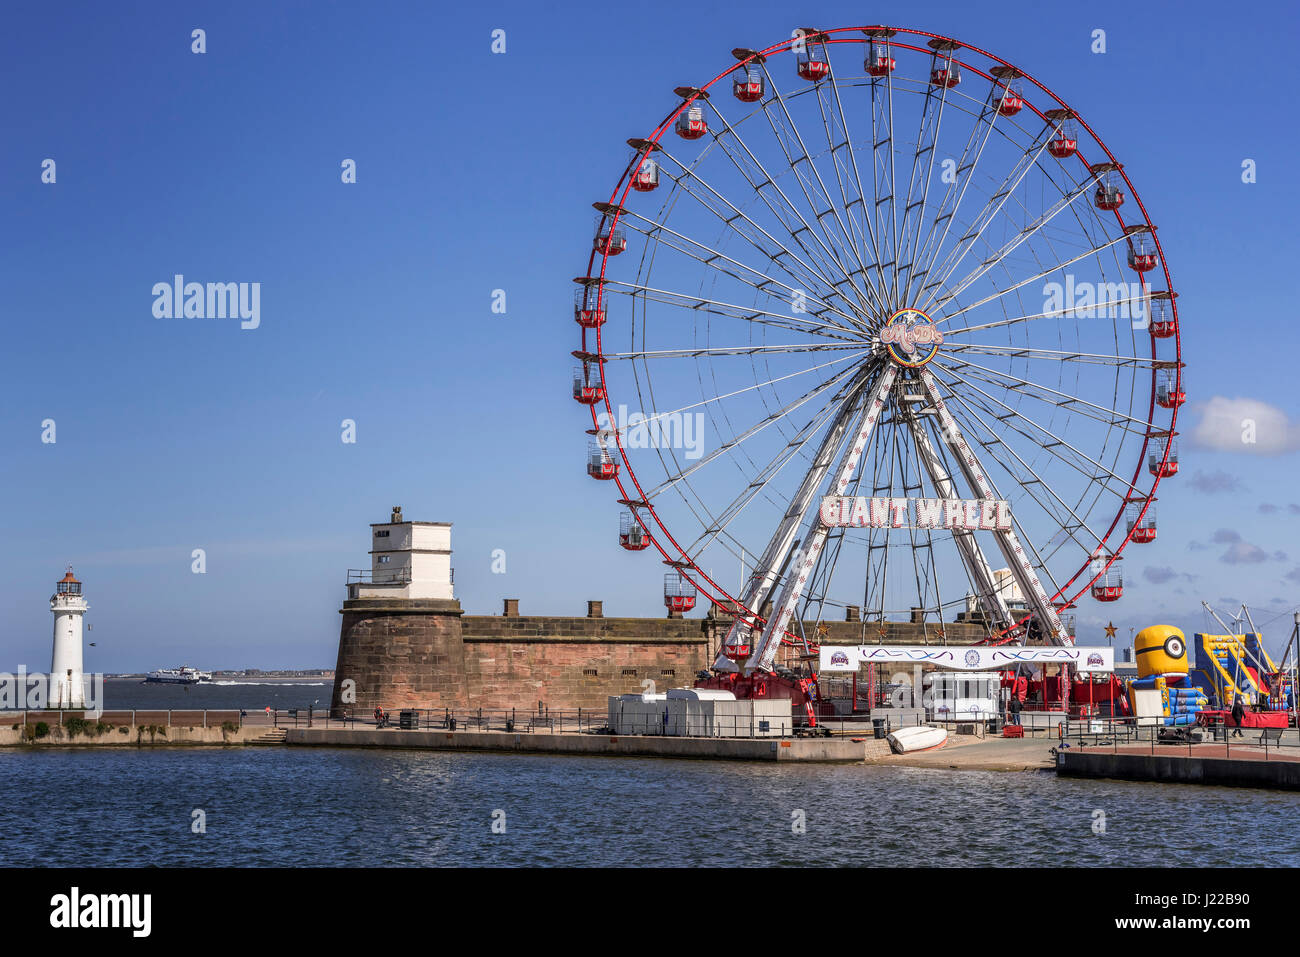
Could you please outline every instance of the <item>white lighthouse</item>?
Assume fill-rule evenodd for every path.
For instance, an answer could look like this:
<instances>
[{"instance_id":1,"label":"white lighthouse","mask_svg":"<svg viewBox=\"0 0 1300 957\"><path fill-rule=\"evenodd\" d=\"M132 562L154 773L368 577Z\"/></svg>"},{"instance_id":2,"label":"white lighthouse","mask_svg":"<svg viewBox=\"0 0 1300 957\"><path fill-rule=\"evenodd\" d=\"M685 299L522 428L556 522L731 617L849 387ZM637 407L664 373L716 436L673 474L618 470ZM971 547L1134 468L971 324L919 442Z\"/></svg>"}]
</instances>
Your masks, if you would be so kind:
<instances>
[{"instance_id":1,"label":"white lighthouse","mask_svg":"<svg viewBox=\"0 0 1300 957\"><path fill-rule=\"evenodd\" d=\"M54 619L52 661L50 673L49 706L53 708L85 708L83 665L83 616L89 608L82 594L82 587L69 566L67 573L56 585L56 592L49 601Z\"/></svg>"}]
</instances>

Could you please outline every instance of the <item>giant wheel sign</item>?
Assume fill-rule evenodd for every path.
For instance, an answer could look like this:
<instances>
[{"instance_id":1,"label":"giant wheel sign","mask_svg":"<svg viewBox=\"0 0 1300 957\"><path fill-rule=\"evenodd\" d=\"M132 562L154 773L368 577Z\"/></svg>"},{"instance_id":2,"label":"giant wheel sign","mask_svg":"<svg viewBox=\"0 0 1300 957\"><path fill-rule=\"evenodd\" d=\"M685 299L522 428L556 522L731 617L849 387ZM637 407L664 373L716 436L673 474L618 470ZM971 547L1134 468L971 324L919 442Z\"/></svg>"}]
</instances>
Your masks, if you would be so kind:
<instances>
[{"instance_id":1,"label":"giant wheel sign","mask_svg":"<svg viewBox=\"0 0 1300 957\"><path fill-rule=\"evenodd\" d=\"M1105 602L1121 596L1120 556L1126 545L1155 539L1155 489L1177 471L1176 420L1184 395L1176 297L1156 231L1124 166L1089 124L1044 84L1003 59L951 38L895 27L802 30L765 50L734 49L734 63L701 87L679 87L675 109L631 145L630 162L598 211L588 269L577 279L574 396L591 411L588 473L620 490L623 547L658 550L670 568L665 600L682 610L696 593L738 615L716 664L720 669L770 669L781 642L813 643L803 625L859 608L864 628L901 616L924 625L928 640L943 641L942 622L974 602L993 642L1073 643L1061 613L1083 594Z\"/></svg>"}]
</instances>

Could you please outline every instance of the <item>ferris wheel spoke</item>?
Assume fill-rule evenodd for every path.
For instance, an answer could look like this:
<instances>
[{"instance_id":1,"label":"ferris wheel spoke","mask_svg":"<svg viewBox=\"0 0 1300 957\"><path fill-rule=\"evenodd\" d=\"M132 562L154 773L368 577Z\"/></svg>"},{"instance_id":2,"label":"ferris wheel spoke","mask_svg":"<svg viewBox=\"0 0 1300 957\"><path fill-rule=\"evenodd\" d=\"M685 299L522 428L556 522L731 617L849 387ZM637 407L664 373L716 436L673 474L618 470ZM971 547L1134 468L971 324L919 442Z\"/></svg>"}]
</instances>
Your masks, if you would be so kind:
<instances>
[{"instance_id":1,"label":"ferris wheel spoke","mask_svg":"<svg viewBox=\"0 0 1300 957\"><path fill-rule=\"evenodd\" d=\"M849 303L847 312L834 306L824 296L810 295L808 290L798 289L768 275L765 271L741 262L702 242L638 214L625 212L623 221L629 228L653 242L667 247L699 263L779 301L789 303L797 292L806 300L821 305L822 311L833 313L860 330L861 324ZM747 274L762 279L757 282L719 264L726 263ZM784 298L773 295L769 286L785 290L791 296ZM681 241L685 246L663 238L665 235ZM844 298L833 286L827 286L834 292ZM844 331L852 331L848 326Z\"/></svg>"},{"instance_id":2,"label":"ferris wheel spoke","mask_svg":"<svg viewBox=\"0 0 1300 957\"><path fill-rule=\"evenodd\" d=\"M881 265L880 247L873 226L874 210L868 211L866 204L866 197L856 153L852 148L852 139L838 83L835 79L837 74L830 59L828 44L827 51L828 64L831 68L831 81L830 86L840 120L851 165L858 196L858 201L866 237L870 244L870 255L879 281L879 285L867 275L864 279L873 290L878 307L884 309L884 277ZM846 209L846 213L851 216L851 203Z\"/></svg>"},{"instance_id":3,"label":"ferris wheel spoke","mask_svg":"<svg viewBox=\"0 0 1300 957\"><path fill-rule=\"evenodd\" d=\"M874 245L865 226L859 229L852 212L855 205L860 206L865 217L865 202L849 135L843 121L842 106L838 115L840 122L838 133L834 123L834 116L823 99L822 86L828 86L834 93L827 97L838 107L839 101L837 85L833 78L829 83L817 85L817 100L827 141L831 166L835 173L845 217L852 236L848 238L860 268L854 275L861 275L868 299L877 310L885 310L884 300L872 277L871 270L878 267L878 258L867 264L867 259L872 255L867 243ZM849 170L842 170L837 151L846 149L852 162L853 181L857 187L855 197L845 185Z\"/></svg>"},{"instance_id":4,"label":"ferris wheel spoke","mask_svg":"<svg viewBox=\"0 0 1300 957\"><path fill-rule=\"evenodd\" d=\"M884 274L885 232L880 210L880 181L878 155L880 148L877 127L877 107L878 91L882 84L878 78L873 78L870 82L871 98L868 111L871 121L871 169L872 203L870 211L864 210L865 216L872 225L873 251L881 296L886 297L890 294L888 290L889 283Z\"/></svg>"},{"instance_id":5,"label":"ferris wheel spoke","mask_svg":"<svg viewBox=\"0 0 1300 957\"><path fill-rule=\"evenodd\" d=\"M975 593L987 618L998 626L1009 626L1013 620L1000 589L997 588L992 569L984 555L973 532L962 529L955 529L952 536L968 576L975 586ZM908 428L919 457L937 494L944 499L955 500L960 498L952 477L925 428L913 412L899 412L906 416Z\"/></svg>"},{"instance_id":6,"label":"ferris wheel spoke","mask_svg":"<svg viewBox=\"0 0 1300 957\"><path fill-rule=\"evenodd\" d=\"M830 554L829 565L823 569L828 564L826 558L819 564L818 573L821 578L820 588L815 580L811 592L804 600L804 609L800 614L806 619L808 609L816 597L819 621L826 603L850 607L847 602L829 601L827 597L840 556L846 544L852 549L858 544L849 533L849 529L841 527L832 530L830 537L833 541L832 549L828 549L826 554ZM855 476L848 494L855 496L861 494L861 487L867 473L864 465ZM872 451L871 457L873 461L878 454L883 430L877 428L871 435ZM869 567L863 580L864 598L853 607L864 608L866 603L866 591L870 591ZM877 462L873 469L880 468Z\"/></svg>"},{"instance_id":7,"label":"ferris wheel spoke","mask_svg":"<svg viewBox=\"0 0 1300 957\"><path fill-rule=\"evenodd\" d=\"M862 342L845 342L841 344L833 343L801 343L707 347L661 350L651 350L615 353L601 352L600 358L607 361L637 359L652 360L663 359L791 354L795 353L852 350L863 351Z\"/></svg>"},{"instance_id":8,"label":"ferris wheel spoke","mask_svg":"<svg viewBox=\"0 0 1300 957\"><path fill-rule=\"evenodd\" d=\"M948 401L959 404L971 421L975 422L987 437L982 439L968 432L981 447L985 449L1015 483L1084 550L1091 552L1103 539L1088 525L1086 520L1056 492L1055 488L1041 477L1004 437L998 429L983 417L974 405L948 383L936 377L948 394ZM1019 475L993 452L993 446L1000 446L1028 476ZM1063 521L1061 516L1039 498L1035 487L1044 491L1066 514L1072 522ZM1086 532L1090 540L1079 540L1074 533L1081 530ZM997 421L997 416L986 407L981 406L984 413Z\"/></svg>"},{"instance_id":9,"label":"ferris wheel spoke","mask_svg":"<svg viewBox=\"0 0 1300 957\"><path fill-rule=\"evenodd\" d=\"M936 323L943 323L996 300L1009 293L1046 278L1051 275L1087 258L1097 256L1106 249L1128 241L1128 237L1123 235L1105 242L1069 259L1057 263L1052 266L969 305L963 307L936 319ZM985 328L996 328L999 322L987 326L971 327L964 327L951 333L955 335L962 332L975 331ZM1060 311L1062 316L1077 310L1072 309ZM952 297L945 297L938 305L949 301ZM1007 320L999 324L1008 324L1016 320Z\"/></svg>"},{"instance_id":10,"label":"ferris wheel spoke","mask_svg":"<svg viewBox=\"0 0 1300 957\"><path fill-rule=\"evenodd\" d=\"M935 221L936 228L940 221L944 221L944 228L926 261L922 275L929 275L946 241L968 187L975 179L974 174L986 147L994 132L998 132L1007 142L1015 142L1004 126L996 125L1000 114L994 99L998 87L993 85L983 104L955 169L954 181L949 184L940 207L940 214ZM1057 178L1053 173L1054 167L1036 163L1035 167L1064 197L1069 191L1063 184L1057 182ZM952 213L944 213L948 199L956 189L958 182L962 183ZM973 161L966 163L972 146L980 129L984 132ZM1086 226L1075 212L1075 217L1084 233L1088 235ZM935 233L937 229L931 228L931 236ZM1069 179L1070 184L1074 183L1074 179Z\"/></svg>"},{"instance_id":11,"label":"ferris wheel spoke","mask_svg":"<svg viewBox=\"0 0 1300 957\"><path fill-rule=\"evenodd\" d=\"M1072 411L1110 427L1119 427L1132 434L1146 436L1150 430L1150 423L1146 420L1086 400L1009 374L967 362L944 364L945 369L966 369L973 378L995 388L1008 388L1025 397L1039 401L1052 408L1062 408L1071 407ZM1038 390L1046 396L1024 391L1028 388ZM1106 417L1090 414L1089 409L1104 413ZM1010 386L1003 380L1011 380Z\"/></svg>"},{"instance_id":12,"label":"ferris wheel spoke","mask_svg":"<svg viewBox=\"0 0 1300 957\"><path fill-rule=\"evenodd\" d=\"M991 110L991 91L968 137L959 160L955 163L953 183L948 184L922 248L923 269L909 275L905 298L909 302L912 298L911 285L917 281L923 281L933 268L939 253L943 248L969 184L973 181L980 159L993 132L997 116L996 110ZM985 132L972 159L970 152L981 129ZM956 197L952 210L946 212L948 201L955 191ZM943 226L942 234L938 231L941 222Z\"/></svg>"},{"instance_id":13,"label":"ferris wheel spoke","mask_svg":"<svg viewBox=\"0 0 1300 957\"><path fill-rule=\"evenodd\" d=\"M819 433L822 427L842 414L846 406L855 400L854 390L847 385L833 402L820 409L791 440L774 455L736 497L707 525L699 536L686 551L693 554L695 549L704 550L712 544L756 497L760 495L784 468L791 461L800 454L812 438ZM739 547L740 543L729 535L729 539Z\"/></svg>"},{"instance_id":14,"label":"ferris wheel spoke","mask_svg":"<svg viewBox=\"0 0 1300 957\"><path fill-rule=\"evenodd\" d=\"M1091 554L1102 540L1083 518L1058 495L1050 484L1043 480L987 422L976 412L976 405L996 421L996 415L981 404L968 401L966 397L949 389L950 397L960 404L971 419L979 423L980 427L990 436L987 442L978 440L978 444L993 454L991 446L1000 445L1033 477L1028 479L1018 475L1004 462L998 462L1007 474L1042 511L1057 528L1058 539L1044 556L1037 547L1032 538L1025 533L1022 517L1013 514L1013 521L1034 554L1040 572L1046 575L1057 593L1061 591L1059 582L1051 572L1049 562L1068 542L1072 542L1086 553ZM1035 486L1044 490L1065 509L1069 517L1063 518L1044 502L1035 490ZM1080 531L1087 532L1087 537L1081 540L1078 535Z\"/></svg>"},{"instance_id":15,"label":"ferris wheel spoke","mask_svg":"<svg viewBox=\"0 0 1300 957\"><path fill-rule=\"evenodd\" d=\"M808 476L813 481L800 488L807 491L802 511L790 526L783 554L789 554L787 575L769 618L746 663L746 669L770 669L781 637L786 631L790 617L802 597L807 582L821 556L828 529L815 515L808 521L810 529L803 541L791 555L789 550L817 489L829 474L831 481L829 488L837 495L842 495L859 467L862 455L883 409L897 375L897 365L888 364L868 392L864 392L853 430L844 432L843 452L832 473L830 467L834 451L841 445L840 440L825 449L833 454L818 458ZM780 566L772 565L767 568L764 581L774 582ZM739 636L742 626L739 619L732 629Z\"/></svg>"},{"instance_id":16,"label":"ferris wheel spoke","mask_svg":"<svg viewBox=\"0 0 1300 957\"><path fill-rule=\"evenodd\" d=\"M855 366L843 370L783 407L768 414L744 432L722 444L716 449L702 457L691 466L665 479L644 496L646 501L651 501L719 457L809 402L856 374L861 375L861 370ZM670 413L660 413L646 418L647 423L671 416L758 389L791 376L782 376L726 395L707 399Z\"/></svg>"},{"instance_id":17,"label":"ferris wheel spoke","mask_svg":"<svg viewBox=\"0 0 1300 957\"><path fill-rule=\"evenodd\" d=\"M832 322L815 322L788 315L760 310L740 305L618 280L608 279L604 281L608 292L674 307L720 315L728 318L771 326L797 333L814 333L824 338L856 344L862 349L864 340L855 337L857 331ZM810 314L821 315L815 311Z\"/></svg>"},{"instance_id":18,"label":"ferris wheel spoke","mask_svg":"<svg viewBox=\"0 0 1300 957\"><path fill-rule=\"evenodd\" d=\"M861 199L860 193L847 187L853 183L848 168L841 165L839 153L846 148L852 156L851 144L840 114L834 109L837 89L835 79L824 82L816 82L810 90L818 108L818 113L827 148L826 152L817 155L828 157L839 197L838 204L830 197L830 210L834 212L848 248L859 265L861 275L866 276L865 231L859 228L852 214L852 209ZM810 169L817 171L811 152L805 149ZM789 118L788 109L781 100L783 108ZM823 195L829 195L829 189L823 189ZM817 172L818 180L823 181Z\"/></svg>"},{"instance_id":19,"label":"ferris wheel spoke","mask_svg":"<svg viewBox=\"0 0 1300 957\"><path fill-rule=\"evenodd\" d=\"M1004 179L995 193L991 194L965 235L959 238L953 249L940 268L942 272L941 276L922 285L917 292L918 299L931 291L921 307L923 311L936 299L933 290L943 289L949 278L990 225L994 222L1006 201L1031 169L1035 167L1049 140L1040 133L1039 138L1026 148L1018 161Z\"/></svg>"},{"instance_id":20,"label":"ferris wheel spoke","mask_svg":"<svg viewBox=\"0 0 1300 957\"><path fill-rule=\"evenodd\" d=\"M711 100L711 105L723 124L723 131L715 135L715 141L737 169L773 213L786 227L792 238L810 259L816 259L824 265L834 264L835 271L845 276L839 285L823 275L822 280L838 293L853 310L862 306L862 295L845 269L839 257L810 224L741 136L736 126L729 124ZM798 226L788 225L767 200L763 190L765 186L771 186L798 222ZM757 182L727 147L723 132L731 137L763 178L761 182ZM806 234L822 251L821 257L805 244L801 234ZM792 169L811 208L806 185L797 171ZM844 290L842 284L851 287L858 302L854 302ZM764 114L772 121L764 103ZM822 233L829 239L823 224ZM817 212L813 206L814 218Z\"/></svg>"},{"instance_id":21,"label":"ferris wheel spoke","mask_svg":"<svg viewBox=\"0 0 1300 957\"><path fill-rule=\"evenodd\" d=\"M930 576L928 570L923 570L921 552L924 546L918 542L917 530L909 524L908 529L909 549L912 556L913 573L916 593L918 597L923 627L923 637L928 644L928 627L925 622L928 609L927 597L929 592L929 584ZM924 487L918 471L913 481L905 480L902 487L904 497L919 498ZM905 460L911 460L915 450L905 446Z\"/></svg>"},{"instance_id":22,"label":"ferris wheel spoke","mask_svg":"<svg viewBox=\"0 0 1300 957\"><path fill-rule=\"evenodd\" d=\"M748 667L763 661L769 650L773 656L798 595L789 593L791 584L807 551L807 546L792 553L796 535L818 490L830 472L840 448L845 445L844 455L860 454L877 418L883 395L887 393L896 375L895 366L885 367L869 386L864 378L853 391L853 401L847 402L827 431L811 465L753 570L742 597L742 606L725 639L715 667L734 671L737 651L757 628L757 619L746 619L746 610L756 614L763 606L785 567L790 567L777 612L766 622L760 639L751 650ZM847 484L843 459L836 473L836 485Z\"/></svg>"},{"instance_id":23,"label":"ferris wheel spoke","mask_svg":"<svg viewBox=\"0 0 1300 957\"><path fill-rule=\"evenodd\" d=\"M1162 360L1152 356L1123 356L1060 350L1046 350L1013 345L998 345L974 343L964 343L954 340L945 340L945 350L956 354L971 353L1006 356L1015 359L1037 359L1055 362L1068 362L1120 367L1132 367L1136 369L1160 367L1167 364L1168 360Z\"/></svg>"},{"instance_id":24,"label":"ferris wheel spoke","mask_svg":"<svg viewBox=\"0 0 1300 957\"><path fill-rule=\"evenodd\" d=\"M889 572L890 543L893 531L892 526L887 524L883 530L872 530L870 547L878 553L875 558L875 571L876 595L878 599L877 617L883 622L886 612ZM885 447L881 456L884 466L877 477L875 491L876 498L883 491L892 493L894 486L898 455L898 432L894 430L890 435L882 438L882 443Z\"/></svg>"},{"instance_id":25,"label":"ferris wheel spoke","mask_svg":"<svg viewBox=\"0 0 1300 957\"><path fill-rule=\"evenodd\" d=\"M963 377L949 369L948 373L960 381L975 393L1004 410L1004 414L997 412L985 405L981 404L989 414L1027 440L1034 448L1041 449L1071 468L1101 488L1126 501L1133 488L1132 483L1082 452L1020 410L1010 406L981 389L974 379ZM1092 467L1087 469L1077 461L1060 453L1062 447L1066 448ZM1025 423L1038 434L1031 434L1016 424L1017 420ZM1110 478L1119 483L1121 490L1117 490L1110 485ZM980 402L973 395L970 400ZM1049 442L1044 441L1044 437L1053 440Z\"/></svg>"},{"instance_id":26,"label":"ferris wheel spoke","mask_svg":"<svg viewBox=\"0 0 1300 957\"><path fill-rule=\"evenodd\" d=\"M683 193L691 196L705 209L710 212L729 228L738 234L770 261L781 264L792 280L805 284L820 285L842 298L843 294L821 270L814 267L792 252L767 230L734 205L699 175L697 170L684 164L665 149L660 148L664 155L683 170L679 176L668 174L681 188ZM687 178L693 180L715 197L731 211L732 215L726 215L682 182ZM747 223L756 230L779 251L774 253L737 226L737 220ZM798 266L797 270L783 263L781 257ZM769 210L781 221L780 217L768 203ZM795 287L786 287L793 293ZM783 222L783 227L791 228Z\"/></svg>"},{"instance_id":27,"label":"ferris wheel spoke","mask_svg":"<svg viewBox=\"0 0 1300 957\"><path fill-rule=\"evenodd\" d=\"M1064 631L1055 610L1045 594L1041 580L1016 531L1014 517L1011 529L994 529L992 535L1032 611L1045 629L1051 644L1072 644L1073 640ZM921 366L917 375L937 414L943 441L951 450L969 486L985 499L995 498L997 493L990 481L987 472L969 445L943 399L937 381L927 368Z\"/></svg>"},{"instance_id":28,"label":"ferris wheel spoke","mask_svg":"<svg viewBox=\"0 0 1300 957\"><path fill-rule=\"evenodd\" d=\"M945 294L935 305L939 305L954 298L1000 263L1012 252L1034 235L1061 212L1069 207L1081 196L1095 185L1095 176L1063 197L1033 223L1026 227L1016 236L1005 244L964 278L948 288Z\"/></svg>"},{"instance_id":29,"label":"ferris wheel spoke","mask_svg":"<svg viewBox=\"0 0 1300 957\"><path fill-rule=\"evenodd\" d=\"M891 70L885 82L888 123L889 192L888 196L891 224L891 247L890 272L892 296L891 306L900 303L898 283L898 266L900 259L897 202L896 204L897 190L897 150L894 132L893 83L893 74Z\"/></svg>"},{"instance_id":30,"label":"ferris wheel spoke","mask_svg":"<svg viewBox=\"0 0 1300 957\"><path fill-rule=\"evenodd\" d=\"M647 417L646 422L652 422L663 418L674 417L693 410L706 407L740 395L753 392L776 383L818 371L854 358L850 355L837 358L831 361L768 379L722 395L710 397L668 412L658 413ZM860 369L856 366L850 366L822 382L814 389L794 401L798 403L816 394L843 378ZM791 407L787 407L772 414L785 413Z\"/></svg>"},{"instance_id":31,"label":"ferris wheel spoke","mask_svg":"<svg viewBox=\"0 0 1300 957\"><path fill-rule=\"evenodd\" d=\"M1147 297L1145 293L1135 296L1101 301L1088 305L1081 305L1068 308L1010 317L975 326L966 326L956 329L945 331L945 345L951 342L954 349L994 349L1000 346L961 342L957 337L966 334L1007 327L1042 319L1094 318L1090 313L1101 310L1116 310L1115 318L1128 318L1118 315L1119 308L1145 302ZM1121 365L1139 363L1151 363L1158 361L1153 357L1136 357L1116 356L1114 364ZM1057 359L1064 359L1068 356L1079 356L1073 361L1082 361L1090 354L1063 352ZM1006 345L1007 352L1013 352L1019 347ZM1092 354L1093 358L1104 359L1108 357Z\"/></svg>"},{"instance_id":32,"label":"ferris wheel spoke","mask_svg":"<svg viewBox=\"0 0 1300 957\"><path fill-rule=\"evenodd\" d=\"M997 414L998 420L1019 433L1036 447L1044 450L1122 500L1126 500L1133 490L1132 483L1082 452L1058 435L1020 411L984 391L973 381L947 368L947 373L972 390L1004 410L1008 415ZM1092 467L1092 471L1060 453L1062 447L1067 449ZM1035 436L1023 431L1011 422L1015 419L1025 422L1042 436ZM1119 483L1120 490L1110 487L1109 478ZM1043 442L1044 437L1052 441Z\"/></svg>"},{"instance_id":33,"label":"ferris wheel spoke","mask_svg":"<svg viewBox=\"0 0 1300 957\"><path fill-rule=\"evenodd\" d=\"M666 228L655 230L643 229L629 221L629 228L686 257L774 300L778 303L789 304L797 293L802 293L806 311L822 320L822 325L837 329L851 337L862 332L861 321L817 296L810 296L806 290L797 290L753 267L715 250L711 247ZM616 287L611 291L630 290L631 295L647 295L651 293L674 296L682 302L708 302L700 296L685 294L632 282L606 279L603 285ZM763 312L763 315L782 320L781 325L795 324L816 327L816 322L798 318L796 313ZM658 237L653 237L652 233L664 233L683 240L686 246ZM846 325L826 319L826 312L850 323ZM790 296L775 295L770 287L789 291ZM723 263L731 264L761 281L726 267ZM726 303L719 303L743 311L747 308ZM810 303L821 308L807 308Z\"/></svg>"},{"instance_id":34,"label":"ferris wheel spoke","mask_svg":"<svg viewBox=\"0 0 1300 957\"><path fill-rule=\"evenodd\" d=\"M791 116L784 98L768 72L764 63L760 63L774 96L762 100L759 105L768 121L774 137L782 149L791 170L795 174L810 210L830 248L828 252L858 298L859 307L865 310L869 308L867 294L854 280L854 275L865 274L866 266L839 213L839 208L833 199L810 155L796 124ZM792 155L786 140L781 134L777 120L769 106L774 100L779 106L786 122L780 126L786 129L798 145L801 155L797 157ZM798 166L801 162L805 164L826 202L826 209L820 211ZM842 249L823 221L827 215L833 216L846 243ZM854 270L845 264L842 254L846 248L857 261L858 269Z\"/></svg>"},{"instance_id":35,"label":"ferris wheel spoke","mask_svg":"<svg viewBox=\"0 0 1300 957\"><path fill-rule=\"evenodd\" d=\"M946 85L937 96L938 108L932 123L927 123L930 119L930 104L937 98L932 85L926 91L922 114L903 210L903 232L905 263L899 262L895 268L900 272L906 267L907 273L902 286L905 295L910 288L919 252L918 247L938 146L938 142L948 91ZM916 215L912 238L907 240L908 221L912 218L913 205L912 200L914 182L920 169L922 155L929 153L924 174L921 178L922 192L917 204L919 210ZM933 129L927 144L925 135L928 127Z\"/></svg>"}]
</instances>

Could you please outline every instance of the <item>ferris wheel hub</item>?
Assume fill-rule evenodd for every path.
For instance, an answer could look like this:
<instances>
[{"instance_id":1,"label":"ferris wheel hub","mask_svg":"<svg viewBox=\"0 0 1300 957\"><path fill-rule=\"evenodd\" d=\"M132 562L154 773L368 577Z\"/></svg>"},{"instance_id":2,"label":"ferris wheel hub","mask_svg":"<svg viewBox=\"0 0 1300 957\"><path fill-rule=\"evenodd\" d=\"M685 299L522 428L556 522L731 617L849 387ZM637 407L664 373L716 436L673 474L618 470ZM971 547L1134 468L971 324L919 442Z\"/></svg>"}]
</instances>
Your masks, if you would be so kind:
<instances>
[{"instance_id":1,"label":"ferris wheel hub","mask_svg":"<svg viewBox=\"0 0 1300 957\"><path fill-rule=\"evenodd\" d=\"M898 364L910 368L920 368L934 358L944 341L942 333L928 314L916 308L908 307L894 312L880 328L880 341L886 353Z\"/></svg>"}]
</instances>

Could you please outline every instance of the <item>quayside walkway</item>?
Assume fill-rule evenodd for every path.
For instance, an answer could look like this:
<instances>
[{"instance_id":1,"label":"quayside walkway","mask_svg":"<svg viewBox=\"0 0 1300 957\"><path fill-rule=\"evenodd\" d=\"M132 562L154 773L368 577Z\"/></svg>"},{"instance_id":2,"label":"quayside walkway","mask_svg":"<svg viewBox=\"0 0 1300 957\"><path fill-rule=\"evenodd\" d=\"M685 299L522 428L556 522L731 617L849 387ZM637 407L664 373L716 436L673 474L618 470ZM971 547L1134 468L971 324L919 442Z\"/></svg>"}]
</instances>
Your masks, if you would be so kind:
<instances>
[{"instance_id":1,"label":"quayside walkway","mask_svg":"<svg viewBox=\"0 0 1300 957\"><path fill-rule=\"evenodd\" d=\"M592 756L644 756L725 760L860 763L889 751L888 742L867 737L746 738L622 735L581 732L518 732L463 730L406 730L359 725L351 727L340 726L287 728L285 743L290 746L360 747L587 755Z\"/></svg>"}]
</instances>

